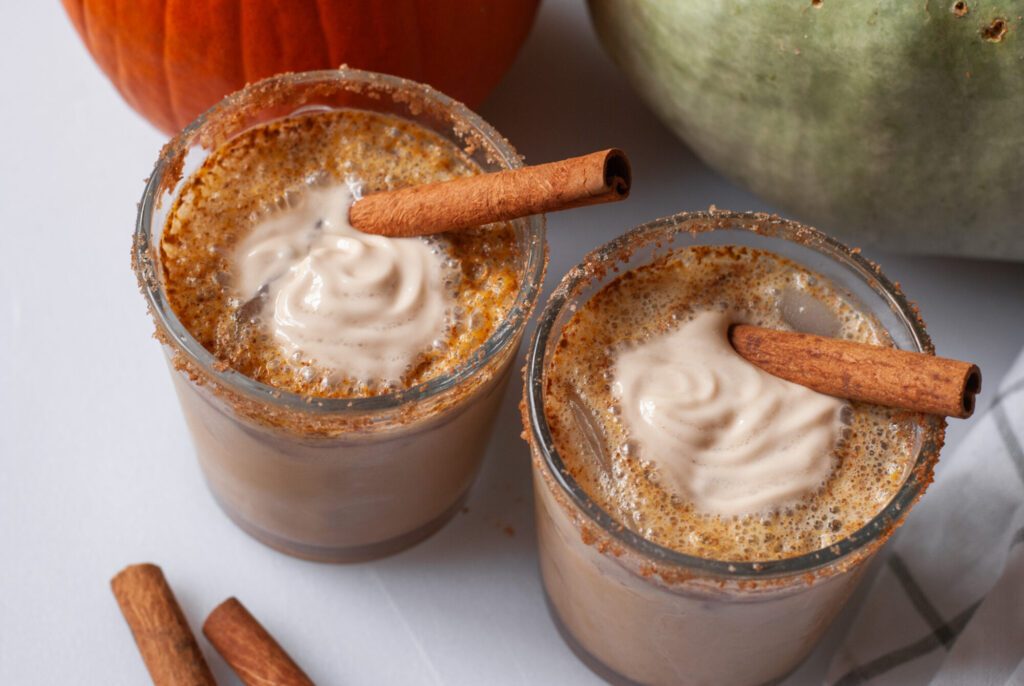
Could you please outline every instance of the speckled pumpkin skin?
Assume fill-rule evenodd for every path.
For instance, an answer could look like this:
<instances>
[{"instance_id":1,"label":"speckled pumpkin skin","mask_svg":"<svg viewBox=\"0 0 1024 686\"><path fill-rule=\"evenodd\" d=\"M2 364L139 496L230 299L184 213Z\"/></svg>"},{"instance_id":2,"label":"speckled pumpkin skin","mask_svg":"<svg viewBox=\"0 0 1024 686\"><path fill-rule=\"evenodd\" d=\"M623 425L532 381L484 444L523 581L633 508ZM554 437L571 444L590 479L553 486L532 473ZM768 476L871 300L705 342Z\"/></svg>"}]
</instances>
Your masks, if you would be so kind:
<instances>
[{"instance_id":1,"label":"speckled pumpkin skin","mask_svg":"<svg viewBox=\"0 0 1024 686\"><path fill-rule=\"evenodd\" d=\"M714 2L641 0L588 0L592 18L604 46L651 108L708 164L792 216L856 243L907 251L1024 259L1024 24L1024 1L908 0L894 3L859 0L718 0Z\"/></svg>"}]
</instances>

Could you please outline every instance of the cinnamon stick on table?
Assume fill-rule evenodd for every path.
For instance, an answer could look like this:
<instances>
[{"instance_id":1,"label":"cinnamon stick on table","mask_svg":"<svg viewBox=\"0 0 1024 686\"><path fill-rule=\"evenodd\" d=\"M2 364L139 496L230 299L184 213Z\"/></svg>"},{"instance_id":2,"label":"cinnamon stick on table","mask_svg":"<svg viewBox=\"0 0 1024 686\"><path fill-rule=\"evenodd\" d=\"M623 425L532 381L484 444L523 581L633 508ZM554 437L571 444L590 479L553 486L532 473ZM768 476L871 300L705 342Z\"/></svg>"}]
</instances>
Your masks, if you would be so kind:
<instances>
[{"instance_id":1,"label":"cinnamon stick on table","mask_svg":"<svg viewBox=\"0 0 1024 686\"><path fill-rule=\"evenodd\" d=\"M981 388L981 371L973 364L926 354L838 339L738 324L730 327L729 336L733 347L746 359L772 374L829 395L946 416L965 418L973 414L975 395Z\"/></svg>"},{"instance_id":2,"label":"cinnamon stick on table","mask_svg":"<svg viewBox=\"0 0 1024 686\"><path fill-rule=\"evenodd\" d=\"M396 237L423 235L464 228L536 214L619 200L628 197L631 184L630 164L624 153L616 149L610 149L546 164L524 167L370 194L354 202L348 215L352 226L367 233Z\"/></svg>"},{"instance_id":3,"label":"cinnamon stick on table","mask_svg":"<svg viewBox=\"0 0 1024 686\"><path fill-rule=\"evenodd\" d=\"M215 608L207 618L203 626L203 633L244 683L251 686L313 686L313 683L276 641L236 598L231 597Z\"/></svg>"},{"instance_id":4,"label":"cinnamon stick on table","mask_svg":"<svg viewBox=\"0 0 1024 686\"><path fill-rule=\"evenodd\" d=\"M160 568L154 564L145 563L128 566L111 579L111 588L128 623L155 686L215 686L215 681L183 613Z\"/></svg>"}]
</instances>

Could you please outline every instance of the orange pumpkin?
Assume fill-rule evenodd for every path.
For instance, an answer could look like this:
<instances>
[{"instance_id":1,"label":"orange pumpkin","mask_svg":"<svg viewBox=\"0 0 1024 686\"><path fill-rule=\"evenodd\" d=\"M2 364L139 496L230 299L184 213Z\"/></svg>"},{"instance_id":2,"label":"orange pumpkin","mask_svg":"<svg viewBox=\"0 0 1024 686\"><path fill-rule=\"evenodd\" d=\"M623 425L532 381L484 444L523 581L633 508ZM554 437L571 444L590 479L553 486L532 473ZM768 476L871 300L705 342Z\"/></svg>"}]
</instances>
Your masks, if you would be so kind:
<instances>
[{"instance_id":1,"label":"orange pumpkin","mask_svg":"<svg viewBox=\"0 0 1024 686\"><path fill-rule=\"evenodd\" d=\"M531 26L540 0L62 0L67 12L94 59L129 104L161 130L172 135L228 93L254 81L281 72L332 68L341 65L393 74L427 83L472 107L481 103L511 64Z\"/></svg>"}]
</instances>

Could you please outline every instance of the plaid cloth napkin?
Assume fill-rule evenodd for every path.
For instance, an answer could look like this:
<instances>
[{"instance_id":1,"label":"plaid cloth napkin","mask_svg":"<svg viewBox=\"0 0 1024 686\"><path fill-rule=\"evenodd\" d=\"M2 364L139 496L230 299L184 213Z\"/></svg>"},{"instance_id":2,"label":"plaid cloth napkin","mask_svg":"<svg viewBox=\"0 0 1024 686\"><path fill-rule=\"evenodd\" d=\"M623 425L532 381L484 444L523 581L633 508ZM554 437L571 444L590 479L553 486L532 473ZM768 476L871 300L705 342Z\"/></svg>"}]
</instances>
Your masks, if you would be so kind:
<instances>
[{"instance_id":1,"label":"plaid cloth napkin","mask_svg":"<svg viewBox=\"0 0 1024 686\"><path fill-rule=\"evenodd\" d=\"M1024 684L1024 355L1022 351L986 413L971 420L974 424L960 447L950 456L943 455L940 473L881 556L880 568L849 631L831 662L826 681L829 686L986 685Z\"/></svg>"}]
</instances>

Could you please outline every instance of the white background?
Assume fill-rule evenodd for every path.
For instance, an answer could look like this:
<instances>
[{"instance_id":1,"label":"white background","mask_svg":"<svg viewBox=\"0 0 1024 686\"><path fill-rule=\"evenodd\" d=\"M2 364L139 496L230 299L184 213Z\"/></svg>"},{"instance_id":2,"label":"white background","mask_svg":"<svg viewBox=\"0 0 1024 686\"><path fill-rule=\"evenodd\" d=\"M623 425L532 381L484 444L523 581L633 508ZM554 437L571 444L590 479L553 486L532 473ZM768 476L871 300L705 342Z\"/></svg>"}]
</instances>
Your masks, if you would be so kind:
<instances>
[{"instance_id":1,"label":"white background","mask_svg":"<svg viewBox=\"0 0 1024 686\"><path fill-rule=\"evenodd\" d=\"M270 550L241 533L217 509L203 483L128 257L136 203L164 138L128 108L94 65L57 2L1 2L0 51L4 87L0 100L0 440L0 684L146 684L146 672L107 583L126 564L150 560L162 566L194 628L227 596L238 596L319 684L443 684L598 683L558 638L543 604L535 554L528 459L516 408L521 384L512 384L467 512L425 543L393 557L364 565L334 566L300 561ZM534 164L616 145L627 151L634 165L634 194L624 203L552 215L548 221L551 255L547 290L587 251L639 222L690 208L772 209L707 169L644 108L602 52L580 0L545 0L533 30L514 67L480 111ZM949 258L898 256L866 249L920 306L940 355L976 360L987 380L980 411L1024 340L1024 264ZM848 612L787 684L820 679ZM200 636L200 640L219 682L240 683ZM959 442L967 424L953 420L948 444Z\"/></svg>"}]
</instances>

